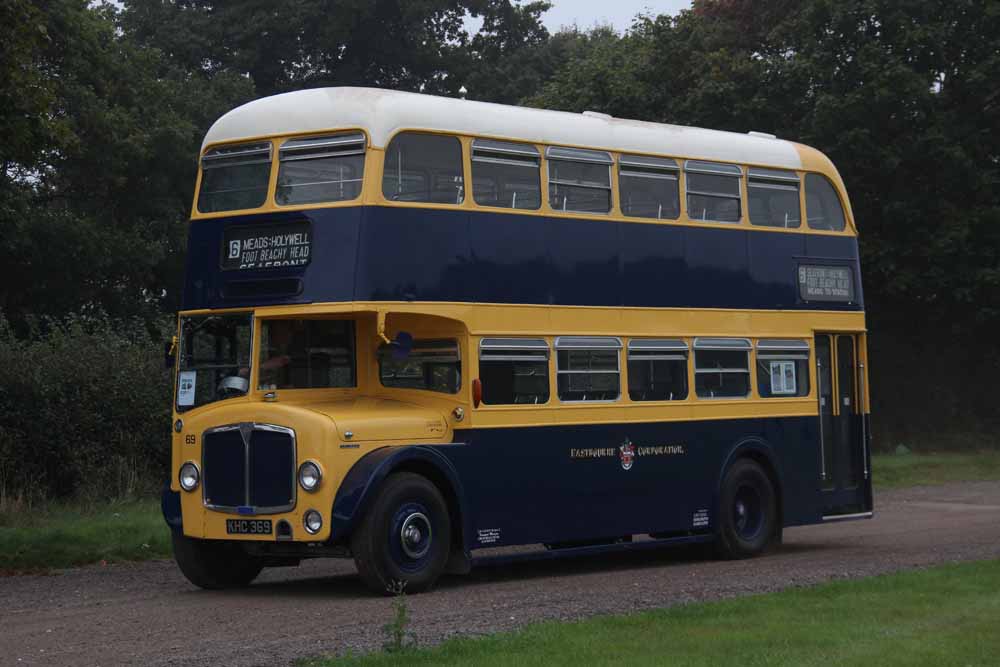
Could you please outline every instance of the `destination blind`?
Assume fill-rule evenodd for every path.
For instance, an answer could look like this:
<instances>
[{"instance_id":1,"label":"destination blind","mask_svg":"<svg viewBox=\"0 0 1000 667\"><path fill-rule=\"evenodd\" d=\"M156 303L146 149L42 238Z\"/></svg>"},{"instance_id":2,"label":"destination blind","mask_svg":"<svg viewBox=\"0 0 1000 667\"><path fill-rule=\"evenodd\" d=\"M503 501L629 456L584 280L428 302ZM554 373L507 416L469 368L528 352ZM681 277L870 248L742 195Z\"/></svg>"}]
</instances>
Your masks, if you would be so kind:
<instances>
[{"instance_id":1,"label":"destination blind","mask_svg":"<svg viewBox=\"0 0 1000 667\"><path fill-rule=\"evenodd\" d=\"M222 270L247 270L286 267L299 267L308 265L311 259L312 239L309 223L304 221L263 226L232 225L225 230L223 247Z\"/></svg>"}]
</instances>

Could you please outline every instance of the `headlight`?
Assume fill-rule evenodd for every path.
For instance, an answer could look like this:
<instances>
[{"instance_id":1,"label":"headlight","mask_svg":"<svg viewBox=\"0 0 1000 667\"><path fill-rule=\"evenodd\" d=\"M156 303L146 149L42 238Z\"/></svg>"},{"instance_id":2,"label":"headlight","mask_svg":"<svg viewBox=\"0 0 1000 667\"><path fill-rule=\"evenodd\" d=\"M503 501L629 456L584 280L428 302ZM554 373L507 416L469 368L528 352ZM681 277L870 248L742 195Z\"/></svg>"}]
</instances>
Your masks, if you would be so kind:
<instances>
[{"instance_id":1,"label":"headlight","mask_svg":"<svg viewBox=\"0 0 1000 667\"><path fill-rule=\"evenodd\" d=\"M303 524L306 531L310 534L315 535L321 530L323 523L321 514L317 510L311 509L306 511L303 517Z\"/></svg>"},{"instance_id":2,"label":"headlight","mask_svg":"<svg viewBox=\"0 0 1000 667\"><path fill-rule=\"evenodd\" d=\"M192 462L185 462L180 468L178 478L179 483L182 489L189 492L197 488L200 481L200 472L196 464Z\"/></svg>"},{"instance_id":3,"label":"headlight","mask_svg":"<svg viewBox=\"0 0 1000 667\"><path fill-rule=\"evenodd\" d=\"M312 461L306 461L300 467L298 473L298 480L301 487L308 492L313 492L319 487L322 477L322 472L318 464Z\"/></svg>"}]
</instances>

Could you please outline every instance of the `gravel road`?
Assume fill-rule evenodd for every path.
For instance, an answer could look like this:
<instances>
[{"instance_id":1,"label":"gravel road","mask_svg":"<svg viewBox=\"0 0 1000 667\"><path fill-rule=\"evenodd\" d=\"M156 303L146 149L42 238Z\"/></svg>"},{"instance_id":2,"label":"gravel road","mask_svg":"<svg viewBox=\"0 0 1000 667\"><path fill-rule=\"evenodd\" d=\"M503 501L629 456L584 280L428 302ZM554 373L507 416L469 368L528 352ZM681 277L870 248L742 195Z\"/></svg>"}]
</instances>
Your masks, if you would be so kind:
<instances>
[{"instance_id":1,"label":"gravel road","mask_svg":"<svg viewBox=\"0 0 1000 667\"><path fill-rule=\"evenodd\" d=\"M676 549L480 567L465 577L445 577L434 592L409 598L414 630L422 645L460 634L472 635L513 629L540 619L573 619L601 613L618 613L756 593L950 562L1000 557L1000 481L897 490L878 494L876 519L785 530L785 544L779 551L752 561L723 562L699 560L691 549ZM205 593L187 583L170 560L74 569L51 575L0 578L0 664L23 665L286 665L303 656L377 648L382 642L381 626L390 618L390 600L371 596L360 584L350 561L322 560L294 568L267 571L249 590Z\"/></svg>"}]
</instances>

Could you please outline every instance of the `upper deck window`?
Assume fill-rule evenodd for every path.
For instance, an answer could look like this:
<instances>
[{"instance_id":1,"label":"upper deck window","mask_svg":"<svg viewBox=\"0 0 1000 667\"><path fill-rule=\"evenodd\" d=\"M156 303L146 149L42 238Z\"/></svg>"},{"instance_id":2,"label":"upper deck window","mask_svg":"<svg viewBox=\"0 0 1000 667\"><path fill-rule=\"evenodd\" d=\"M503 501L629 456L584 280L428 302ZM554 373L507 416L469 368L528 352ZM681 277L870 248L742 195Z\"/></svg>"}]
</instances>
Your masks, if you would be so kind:
<instances>
[{"instance_id":1,"label":"upper deck window","mask_svg":"<svg viewBox=\"0 0 1000 667\"><path fill-rule=\"evenodd\" d=\"M263 205L266 199L271 168L272 145L269 141L214 148L207 151L201 159L202 175L197 205L198 212L204 213L257 208Z\"/></svg>"},{"instance_id":2,"label":"upper deck window","mask_svg":"<svg viewBox=\"0 0 1000 667\"><path fill-rule=\"evenodd\" d=\"M663 339L632 339L628 345L628 374L629 394L631 401L669 401L686 399L688 392L687 368L688 346L683 340Z\"/></svg>"},{"instance_id":3,"label":"upper deck window","mask_svg":"<svg viewBox=\"0 0 1000 667\"><path fill-rule=\"evenodd\" d=\"M620 365L619 360L622 344L618 338L605 337L564 336L556 338L555 345L557 352L557 386L559 399L566 402L583 401L614 401L620 397Z\"/></svg>"},{"instance_id":4,"label":"upper deck window","mask_svg":"<svg viewBox=\"0 0 1000 667\"><path fill-rule=\"evenodd\" d=\"M694 220L722 222L739 222L741 218L741 204L740 181L742 177L742 169L734 165L689 160L685 164L687 204L688 216Z\"/></svg>"},{"instance_id":5,"label":"upper deck window","mask_svg":"<svg viewBox=\"0 0 1000 667\"><path fill-rule=\"evenodd\" d=\"M821 230L842 231L846 226L844 212L840 200L834 187L827 177L819 174L806 174L805 184L807 221L809 228Z\"/></svg>"},{"instance_id":6,"label":"upper deck window","mask_svg":"<svg viewBox=\"0 0 1000 667\"><path fill-rule=\"evenodd\" d=\"M758 392L761 397L801 397L809 395L809 344L803 340L766 339L757 342L757 368Z\"/></svg>"},{"instance_id":7,"label":"upper deck window","mask_svg":"<svg viewBox=\"0 0 1000 667\"><path fill-rule=\"evenodd\" d=\"M703 398L744 398L750 394L750 385L749 353L751 349L750 340L733 338L697 338L694 343L695 351L695 380L697 396Z\"/></svg>"},{"instance_id":8,"label":"upper deck window","mask_svg":"<svg viewBox=\"0 0 1000 667\"><path fill-rule=\"evenodd\" d=\"M548 162L549 196L550 205L554 210L590 213L608 213L611 209L611 183L610 176L612 161L610 154L600 151L555 147L550 147L545 151Z\"/></svg>"},{"instance_id":9,"label":"upper deck window","mask_svg":"<svg viewBox=\"0 0 1000 667\"><path fill-rule=\"evenodd\" d=\"M387 345L381 346L378 351L379 371L380 379L383 386L393 388L412 388L454 394L459 391L461 384L461 365L459 347L456 340L418 340L414 342L409 354L404 357L397 357L391 347Z\"/></svg>"},{"instance_id":10,"label":"upper deck window","mask_svg":"<svg viewBox=\"0 0 1000 667\"><path fill-rule=\"evenodd\" d=\"M393 201L438 203L443 204L461 204L464 199L463 164L461 144L458 137L412 132L402 132L394 137L386 150L383 177L383 193L386 198Z\"/></svg>"},{"instance_id":11,"label":"upper deck window","mask_svg":"<svg viewBox=\"0 0 1000 667\"><path fill-rule=\"evenodd\" d=\"M540 179L540 152L529 144L496 141L485 139L474 139L472 146L472 172L474 200L478 205L516 209L539 209L541 200Z\"/></svg>"},{"instance_id":12,"label":"upper deck window","mask_svg":"<svg viewBox=\"0 0 1000 667\"><path fill-rule=\"evenodd\" d=\"M483 338L480 344L480 358L479 367L482 384L482 401L487 405L510 404L543 404L549 401L549 374L548 370L549 348L545 339L495 338Z\"/></svg>"},{"instance_id":13,"label":"upper deck window","mask_svg":"<svg viewBox=\"0 0 1000 667\"><path fill-rule=\"evenodd\" d=\"M275 196L277 205L289 205L350 200L357 198L361 192L366 142L364 134L359 133L337 135L288 140L280 146L278 181Z\"/></svg>"},{"instance_id":14,"label":"upper deck window","mask_svg":"<svg viewBox=\"0 0 1000 667\"><path fill-rule=\"evenodd\" d=\"M680 207L678 169L677 163L673 159L628 155L622 155L619 159L619 185L621 209L624 216L663 219L676 219L679 215Z\"/></svg>"},{"instance_id":15,"label":"upper deck window","mask_svg":"<svg viewBox=\"0 0 1000 667\"><path fill-rule=\"evenodd\" d=\"M800 180L796 172L759 168L750 168L748 172L748 204L750 221L752 225L787 228L798 228L801 224L799 185Z\"/></svg>"}]
</instances>

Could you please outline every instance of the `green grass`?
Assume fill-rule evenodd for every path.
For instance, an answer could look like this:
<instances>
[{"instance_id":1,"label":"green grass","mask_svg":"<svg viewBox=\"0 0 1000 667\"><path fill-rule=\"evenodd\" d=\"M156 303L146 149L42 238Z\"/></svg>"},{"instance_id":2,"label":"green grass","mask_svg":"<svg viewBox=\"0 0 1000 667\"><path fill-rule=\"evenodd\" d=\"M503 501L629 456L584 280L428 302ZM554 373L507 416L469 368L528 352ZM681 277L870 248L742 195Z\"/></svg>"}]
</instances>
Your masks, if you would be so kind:
<instances>
[{"instance_id":1,"label":"green grass","mask_svg":"<svg viewBox=\"0 0 1000 667\"><path fill-rule=\"evenodd\" d=\"M482 638L451 640L433 648L305 661L302 665L337 667L371 667L435 665L543 665L547 667L563 665L840 665L996 665L1000 650L1000 560L950 566L806 588L718 602L692 604L669 609L622 616L606 616L573 623L550 622L531 625L521 631Z\"/></svg>"},{"instance_id":2,"label":"green grass","mask_svg":"<svg viewBox=\"0 0 1000 667\"><path fill-rule=\"evenodd\" d=\"M53 504L41 509L8 510L0 515L0 573L42 571L104 561L113 562L167 557L171 555L169 531L161 515L158 499L99 504L83 508L67 505Z\"/></svg>"},{"instance_id":3,"label":"green grass","mask_svg":"<svg viewBox=\"0 0 1000 667\"><path fill-rule=\"evenodd\" d=\"M1000 449L972 452L960 452L917 454L884 454L874 455L872 463L873 479L876 489L888 489L922 485L931 485L962 481L1000 480Z\"/></svg>"},{"instance_id":4,"label":"green grass","mask_svg":"<svg viewBox=\"0 0 1000 667\"><path fill-rule=\"evenodd\" d=\"M39 571L105 561L143 560L170 556L169 533L161 515L158 501L150 500L93 504L83 507L67 504L53 504L39 508L15 507L0 509L0 573ZM876 455L872 461L876 488L884 489L962 481L1000 479L1000 449L987 451L937 454Z\"/></svg>"}]
</instances>

